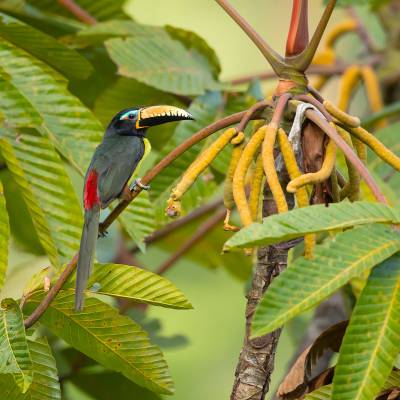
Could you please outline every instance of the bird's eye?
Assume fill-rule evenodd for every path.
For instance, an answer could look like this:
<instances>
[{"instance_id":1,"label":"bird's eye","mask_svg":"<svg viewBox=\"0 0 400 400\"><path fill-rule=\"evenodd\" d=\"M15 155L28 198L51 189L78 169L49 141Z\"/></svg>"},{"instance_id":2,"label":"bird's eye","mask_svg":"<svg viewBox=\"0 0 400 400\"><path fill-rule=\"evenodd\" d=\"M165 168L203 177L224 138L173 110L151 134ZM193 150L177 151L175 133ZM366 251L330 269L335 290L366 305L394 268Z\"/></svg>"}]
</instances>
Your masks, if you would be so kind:
<instances>
[{"instance_id":1,"label":"bird's eye","mask_svg":"<svg viewBox=\"0 0 400 400\"><path fill-rule=\"evenodd\" d=\"M134 113L130 113L129 115L128 113L128 118L132 120L133 118L134 120L135 114Z\"/></svg>"}]
</instances>

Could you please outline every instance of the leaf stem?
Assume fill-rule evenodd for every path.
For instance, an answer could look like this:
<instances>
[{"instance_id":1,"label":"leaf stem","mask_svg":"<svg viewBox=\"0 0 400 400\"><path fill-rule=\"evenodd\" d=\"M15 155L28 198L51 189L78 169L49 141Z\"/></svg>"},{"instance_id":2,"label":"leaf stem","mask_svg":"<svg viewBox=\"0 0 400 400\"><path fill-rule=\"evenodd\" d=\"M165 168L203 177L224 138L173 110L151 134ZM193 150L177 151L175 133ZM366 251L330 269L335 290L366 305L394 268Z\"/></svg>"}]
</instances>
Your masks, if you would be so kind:
<instances>
[{"instance_id":1,"label":"leaf stem","mask_svg":"<svg viewBox=\"0 0 400 400\"><path fill-rule=\"evenodd\" d=\"M89 25L95 25L98 21L85 10L77 4L76 4L74 0L57 0L59 4L65 8L73 14L80 21Z\"/></svg>"}]
</instances>

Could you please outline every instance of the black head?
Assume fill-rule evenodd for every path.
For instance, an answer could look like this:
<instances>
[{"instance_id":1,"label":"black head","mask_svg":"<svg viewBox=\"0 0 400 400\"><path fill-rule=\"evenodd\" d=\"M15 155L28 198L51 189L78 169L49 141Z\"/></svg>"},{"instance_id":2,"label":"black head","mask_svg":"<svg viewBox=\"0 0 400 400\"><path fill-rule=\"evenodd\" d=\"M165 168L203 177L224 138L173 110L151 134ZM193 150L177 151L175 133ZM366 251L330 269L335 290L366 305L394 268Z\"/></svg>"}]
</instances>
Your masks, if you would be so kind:
<instances>
[{"instance_id":1,"label":"black head","mask_svg":"<svg viewBox=\"0 0 400 400\"><path fill-rule=\"evenodd\" d=\"M183 120L194 120L193 116L188 112L177 107L165 105L159 105L139 108L135 107L124 109L114 116L107 128L106 132L106 136L116 135L123 136L134 136L136 135L143 136L147 128L165 123Z\"/></svg>"}]
</instances>

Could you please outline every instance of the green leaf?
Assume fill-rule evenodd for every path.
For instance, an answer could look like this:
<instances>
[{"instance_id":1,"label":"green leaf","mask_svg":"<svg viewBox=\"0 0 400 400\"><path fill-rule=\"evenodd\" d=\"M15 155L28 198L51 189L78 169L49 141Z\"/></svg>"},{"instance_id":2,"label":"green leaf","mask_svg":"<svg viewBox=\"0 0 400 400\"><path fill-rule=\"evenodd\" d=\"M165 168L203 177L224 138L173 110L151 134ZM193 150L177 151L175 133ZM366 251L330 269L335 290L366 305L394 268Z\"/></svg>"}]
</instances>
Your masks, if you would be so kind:
<instances>
[{"instance_id":1,"label":"green leaf","mask_svg":"<svg viewBox=\"0 0 400 400\"><path fill-rule=\"evenodd\" d=\"M6 375L0 375L0 389L3 396L9 400L61 400L61 394L60 385L58 380L56 364L50 348L45 338L40 338L35 341L28 340L28 346L32 358L33 376L32 382L27 393L23 394L10 378Z\"/></svg>"},{"instance_id":2,"label":"green leaf","mask_svg":"<svg viewBox=\"0 0 400 400\"><path fill-rule=\"evenodd\" d=\"M376 224L357 228L338 234L331 240L326 241L322 244L315 247L314 257L311 261L302 257L295 260L293 264L274 280L257 307L253 320L252 329L253 336L260 336L272 331L297 315L313 307L328 297L352 278L360 275L392 255L400 249L400 235L389 226Z\"/></svg>"},{"instance_id":3,"label":"green leaf","mask_svg":"<svg viewBox=\"0 0 400 400\"><path fill-rule=\"evenodd\" d=\"M179 123L171 139L163 149L160 155L160 159L170 152L181 143L190 137L196 132L213 122L222 103L222 98L220 92L211 92L194 100L188 110L195 117L195 121L184 121ZM185 152L152 181L150 194L151 198L156 199L161 197L164 199L168 196L173 184L186 170L198 155L205 144L201 142L193 146Z\"/></svg>"},{"instance_id":4,"label":"green leaf","mask_svg":"<svg viewBox=\"0 0 400 400\"><path fill-rule=\"evenodd\" d=\"M40 126L42 122L42 118L32 105L17 89L11 82L1 76L1 70L0 73L0 113L3 114L3 117L10 126L19 127L35 127Z\"/></svg>"},{"instance_id":5,"label":"green leaf","mask_svg":"<svg viewBox=\"0 0 400 400\"><path fill-rule=\"evenodd\" d=\"M316 390L310 393L305 396L305 400L331 400L332 384L323 386Z\"/></svg>"},{"instance_id":6,"label":"green leaf","mask_svg":"<svg viewBox=\"0 0 400 400\"><path fill-rule=\"evenodd\" d=\"M84 79L88 77L93 70L93 68L86 58L81 55L76 51L65 46L51 36L44 33L36 29L31 26L0 12L0 35L8 41L32 54L34 56L49 64L65 75L75 78Z\"/></svg>"},{"instance_id":7,"label":"green leaf","mask_svg":"<svg viewBox=\"0 0 400 400\"><path fill-rule=\"evenodd\" d=\"M205 57L210 65L213 72L213 76L217 79L221 71L221 66L217 55L214 49L210 47L208 43L200 36L196 33L192 31L176 27L170 25L166 25L165 29L172 38L178 40L184 44L187 49L195 49Z\"/></svg>"},{"instance_id":8,"label":"green leaf","mask_svg":"<svg viewBox=\"0 0 400 400\"><path fill-rule=\"evenodd\" d=\"M5 299L1 302L0 317L0 374L12 374L17 384L23 393L27 391L32 382L32 362L28 347L23 320L23 316L17 303L12 299Z\"/></svg>"},{"instance_id":9,"label":"green leaf","mask_svg":"<svg viewBox=\"0 0 400 400\"><path fill-rule=\"evenodd\" d=\"M310 207L295 209L286 213L273 215L264 219L262 223L254 223L247 227L242 229L230 238L224 246L224 250L229 250L237 248L244 248L270 244L289 240L310 233L344 229L354 226L372 223L396 223L400 222L400 210L381 204L361 201L352 203L344 202L332 204L328 207L321 205L314 205Z\"/></svg>"},{"instance_id":10,"label":"green leaf","mask_svg":"<svg viewBox=\"0 0 400 400\"><path fill-rule=\"evenodd\" d=\"M10 78L10 82L33 106L43 119L44 123L43 133L49 136L63 155L81 172L85 171L90 161L95 148L102 138L103 128L90 111L81 103L79 99L70 94L66 88L67 81L60 81L59 75L44 63L3 39L0 39L0 71L3 70Z\"/></svg>"},{"instance_id":11,"label":"green leaf","mask_svg":"<svg viewBox=\"0 0 400 400\"><path fill-rule=\"evenodd\" d=\"M400 255L396 254L373 269L366 286L362 292L354 309L340 349L339 359L336 367L333 381L332 400L367 400L374 399L378 395L391 371L396 358L400 350Z\"/></svg>"},{"instance_id":12,"label":"green leaf","mask_svg":"<svg viewBox=\"0 0 400 400\"><path fill-rule=\"evenodd\" d=\"M135 199L133 202L131 202L118 219L120 223L142 252L145 252L146 245L145 247L144 239L156 229L154 209L150 202L149 194L143 190Z\"/></svg>"},{"instance_id":13,"label":"green leaf","mask_svg":"<svg viewBox=\"0 0 400 400\"><path fill-rule=\"evenodd\" d=\"M65 290L60 292L41 318L41 322L46 326L56 335L60 337L72 346L104 366L121 373L134 382L155 392L169 394L173 393L173 384L169 374L167 365L159 348L150 344L147 333L138 325L129 318L118 314L118 311L99 300L91 297L86 298L85 310L81 313L73 312L74 302L74 290ZM26 306L29 311L33 310L43 298L43 294L38 293L30 298Z\"/></svg>"},{"instance_id":14,"label":"green leaf","mask_svg":"<svg viewBox=\"0 0 400 400\"><path fill-rule=\"evenodd\" d=\"M42 245L54 266L59 267L69 260L76 252L79 247L82 223L82 213L73 187L60 158L53 146L47 138L30 134L19 134L15 131L2 129L0 133L0 150L15 181L20 188L30 213Z\"/></svg>"},{"instance_id":15,"label":"green leaf","mask_svg":"<svg viewBox=\"0 0 400 400\"><path fill-rule=\"evenodd\" d=\"M0 180L0 250L0 291L3 286L5 279L8 263L9 240L10 236L10 230L8 214L6 207L6 203L3 190L3 186Z\"/></svg>"},{"instance_id":16,"label":"green leaf","mask_svg":"<svg viewBox=\"0 0 400 400\"><path fill-rule=\"evenodd\" d=\"M126 0L95 0L97 1L89 0L74 0L74 2L92 16L100 21L115 18L123 18L127 16L123 11L123 6ZM70 11L60 5L58 1L48 0L26 0L26 2L39 9L47 13L52 13L57 14L71 18L74 18Z\"/></svg>"},{"instance_id":17,"label":"green leaf","mask_svg":"<svg viewBox=\"0 0 400 400\"><path fill-rule=\"evenodd\" d=\"M132 78L163 91L184 95L201 95L207 90L216 90L219 86L212 76L212 72L208 63L204 56L195 50L188 51L181 42L168 37L163 37L161 41L158 37L144 37L115 38L106 41L105 45L112 60L117 64L120 75Z\"/></svg>"},{"instance_id":18,"label":"green leaf","mask_svg":"<svg viewBox=\"0 0 400 400\"><path fill-rule=\"evenodd\" d=\"M108 295L125 298L139 302L170 308L181 309L188 309L192 308L191 304L180 290L167 279L151 272L140 268L128 265L111 264L95 264L93 273L89 279L87 287L92 289L95 293ZM75 284L75 278L68 282L65 288L74 288Z\"/></svg>"}]
</instances>

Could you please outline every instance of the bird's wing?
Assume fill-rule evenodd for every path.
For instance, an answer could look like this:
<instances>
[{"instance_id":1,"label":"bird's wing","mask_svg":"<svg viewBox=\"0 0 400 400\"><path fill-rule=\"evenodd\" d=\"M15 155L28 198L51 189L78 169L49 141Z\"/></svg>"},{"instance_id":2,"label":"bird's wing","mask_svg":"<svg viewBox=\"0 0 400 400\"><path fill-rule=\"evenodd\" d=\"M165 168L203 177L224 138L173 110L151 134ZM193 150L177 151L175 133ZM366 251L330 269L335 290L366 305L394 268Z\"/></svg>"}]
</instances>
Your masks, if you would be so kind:
<instances>
[{"instance_id":1,"label":"bird's wing","mask_svg":"<svg viewBox=\"0 0 400 400\"><path fill-rule=\"evenodd\" d=\"M144 153L144 148L143 141L139 138L134 137L129 140L119 140L105 146L99 151L95 160L92 166L99 174L98 183L98 191L102 206L105 207L112 201L118 197L142 158Z\"/></svg>"}]
</instances>

